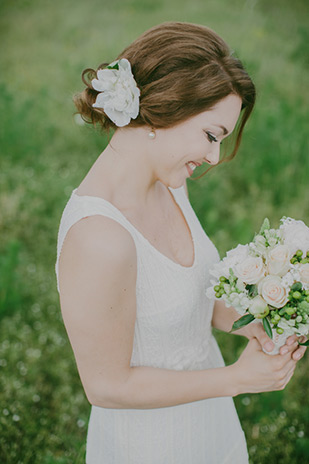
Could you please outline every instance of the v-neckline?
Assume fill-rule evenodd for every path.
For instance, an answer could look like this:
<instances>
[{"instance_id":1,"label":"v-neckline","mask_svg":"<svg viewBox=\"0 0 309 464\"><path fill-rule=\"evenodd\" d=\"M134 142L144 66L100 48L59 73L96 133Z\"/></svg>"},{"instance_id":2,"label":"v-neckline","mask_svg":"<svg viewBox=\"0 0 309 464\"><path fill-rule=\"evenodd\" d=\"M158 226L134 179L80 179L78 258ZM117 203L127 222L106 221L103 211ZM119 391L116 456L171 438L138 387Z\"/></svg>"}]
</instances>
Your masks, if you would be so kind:
<instances>
[{"instance_id":1,"label":"v-neckline","mask_svg":"<svg viewBox=\"0 0 309 464\"><path fill-rule=\"evenodd\" d=\"M192 270L196 266L197 260L196 248L195 243L193 232L191 228L187 217L181 206L175 197L174 190L179 190L170 188L172 187L167 187L170 193L174 202L179 209L190 233L193 251L193 262L190 266L186 266L179 263L170 258L155 247L132 222L113 204L107 200L102 197L95 196L91 195L80 195L76 193L77 189L76 187L71 194L80 199L85 198L90 198L101 201L107 204L119 214L149 246L160 256L169 263L178 267L182 269Z\"/></svg>"}]
</instances>

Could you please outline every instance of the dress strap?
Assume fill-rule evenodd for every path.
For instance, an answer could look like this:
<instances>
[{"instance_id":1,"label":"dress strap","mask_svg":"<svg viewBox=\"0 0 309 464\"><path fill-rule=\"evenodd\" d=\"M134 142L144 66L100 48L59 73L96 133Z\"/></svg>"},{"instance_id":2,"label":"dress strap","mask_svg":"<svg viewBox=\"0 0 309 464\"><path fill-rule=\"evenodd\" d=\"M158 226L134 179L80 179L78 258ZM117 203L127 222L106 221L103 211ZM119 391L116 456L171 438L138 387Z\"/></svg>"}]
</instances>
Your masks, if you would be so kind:
<instances>
[{"instance_id":1,"label":"dress strap","mask_svg":"<svg viewBox=\"0 0 309 464\"><path fill-rule=\"evenodd\" d=\"M80 196L75 193L77 189L74 189L63 211L60 222L57 241L57 258L55 266L55 270L57 279L57 289L59 293L59 282L58 273L59 259L65 238L70 228L81 219L91 216L98 215L102 215L110 218L116 221L124 227L131 235L136 244L138 237L136 230L120 211L112 204L102 198L91 196Z\"/></svg>"}]
</instances>

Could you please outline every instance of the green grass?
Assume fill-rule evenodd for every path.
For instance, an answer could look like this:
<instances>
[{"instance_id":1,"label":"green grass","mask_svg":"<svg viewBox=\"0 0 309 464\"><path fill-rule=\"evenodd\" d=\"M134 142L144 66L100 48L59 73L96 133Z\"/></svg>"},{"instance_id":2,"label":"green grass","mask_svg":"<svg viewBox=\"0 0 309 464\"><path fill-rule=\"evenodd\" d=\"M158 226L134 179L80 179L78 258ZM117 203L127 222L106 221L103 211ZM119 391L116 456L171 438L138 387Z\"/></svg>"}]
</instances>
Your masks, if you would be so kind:
<instances>
[{"instance_id":1,"label":"green grass","mask_svg":"<svg viewBox=\"0 0 309 464\"><path fill-rule=\"evenodd\" d=\"M282 215L303 219L309 225L308 183L309 163L306 124L308 117L308 57L307 7L305 1L227 0L160 1L146 0L94 0L90 2L67 0L3 0L0 4L1 64L0 87L0 190L0 279L0 463L65 464L83 462L89 407L81 386L72 353L61 318L54 271L57 232L61 213L71 192L80 182L108 141L100 132L75 123L72 95L82 88L80 77L82 69L113 59L128 43L149 27L167 20L179 20L206 24L222 35L246 65L258 88L257 106L245 132L241 150L234 161L216 168L199 181L189 183L190 198L203 226L221 253L240 242L246 243L259 228L263 218L267 215L276 227ZM252 464L276 463L293 464L306 461L309 453L308 355L299 365L291 382L283 392L238 396L235 401L246 434ZM239 337L216 333L227 364L235 361L246 343Z\"/></svg>"}]
</instances>

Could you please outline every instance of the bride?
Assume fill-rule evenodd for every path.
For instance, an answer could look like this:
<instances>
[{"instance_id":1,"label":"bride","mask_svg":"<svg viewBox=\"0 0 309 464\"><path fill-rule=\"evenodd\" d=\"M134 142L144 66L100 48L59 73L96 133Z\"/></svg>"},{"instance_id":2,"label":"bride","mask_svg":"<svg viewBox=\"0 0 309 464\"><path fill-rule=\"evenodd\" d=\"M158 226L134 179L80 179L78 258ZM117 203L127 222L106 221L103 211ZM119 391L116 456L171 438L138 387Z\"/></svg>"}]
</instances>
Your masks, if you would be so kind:
<instances>
[{"instance_id":1,"label":"bride","mask_svg":"<svg viewBox=\"0 0 309 464\"><path fill-rule=\"evenodd\" d=\"M211 329L230 330L239 313L225 310L224 303L207 299L205 291L209 285L209 270L219 259L218 252L200 225L187 196L186 181L201 164L213 166L220 162L220 143L234 131L235 144L229 158L236 154L245 124L255 104L255 87L240 61L232 55L226 43L210 28L190 23L167 22L150 29L132 43L111 64L105 63L95 70L89 68L82 73L86 88L74 98L79 112L86 121L115 131L110 142L72 194L63 212L59 229L56 271L62 314L86 395L92 406L88 430L86 460L87 464L248 464L246 441L232 398L242 393L264 392L283 389L292 377L297 362L303 355L305 348L299 347L295 336L290 337L277 355L269 356L261 349L272 350L273 345L260 324L251 324L235 332L248 338L249 342L235 364L226 366Z\"/></svg>"}]
</instances>

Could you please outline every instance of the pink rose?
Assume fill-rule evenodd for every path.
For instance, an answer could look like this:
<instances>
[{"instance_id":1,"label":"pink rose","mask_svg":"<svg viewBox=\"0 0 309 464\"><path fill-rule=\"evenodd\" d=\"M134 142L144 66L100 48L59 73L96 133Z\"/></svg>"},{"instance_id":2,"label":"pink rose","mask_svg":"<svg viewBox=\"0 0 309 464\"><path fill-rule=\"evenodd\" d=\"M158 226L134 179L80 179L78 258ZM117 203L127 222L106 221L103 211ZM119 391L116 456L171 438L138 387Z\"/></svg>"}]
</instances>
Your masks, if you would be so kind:
<instances>
[{"instance_id":1,"label":"pink rose","mask_svg":"<svg viewBox=\"0 0 309 464\"><path fill-rule=\"evenodd\" d=\"M235 266L234 270L236 277L237 277L247 284L256 284L262 279L265 274L265 270L262 258L258 257L251 257L249 256L240 263Z\"/></svg>"},{"instance_id":2,"label":"pink rose","mask_svg":"<svg viewBox=\"0 0 309 464\"><path fill-rule=\"evenodd\" d=\"M267 262L269 275L270 274L282 276L289 270L291 266L290 261L292 254L289 248L285 245L278 245L269 251Z\"/></svg>"},{"instance_id":3,"label":"pink rose","mask_svg":"<svg viewBox=\"0 0 309 464\"><path fill-rule=\"evenodd\" d=\"M282 284L281 278L278 276L269 275L259 282L258 288L259 294L261 294L265 301L270 305L277 308L281 308L287 303L288 299L286 288Z\"/></svg>"}]
</instances>

